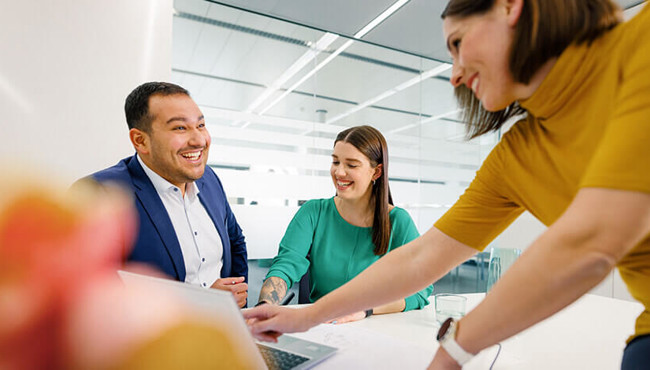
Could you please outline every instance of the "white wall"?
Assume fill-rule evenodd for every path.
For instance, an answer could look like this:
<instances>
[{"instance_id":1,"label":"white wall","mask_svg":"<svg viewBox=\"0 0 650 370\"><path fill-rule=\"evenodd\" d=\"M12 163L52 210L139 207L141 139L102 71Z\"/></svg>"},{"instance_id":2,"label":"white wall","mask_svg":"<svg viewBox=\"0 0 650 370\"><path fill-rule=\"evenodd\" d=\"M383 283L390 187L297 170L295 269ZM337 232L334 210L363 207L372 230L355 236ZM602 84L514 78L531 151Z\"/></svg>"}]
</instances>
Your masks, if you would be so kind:
<instances>
[{"instance_id":1,"label":"white wall","mask_svg":"<svg viewBox=\"0 0 650 370\"><path fill-rule=\"evenodd\" d=\"M630 19L640 12L646 4L646 1L624 11L623 14L625 20L629 20Z\"/></svg>"},{"instance_id":2,"label":"white wall","mask_svg":"<svg viewBox=\"0 0 650 370\"><path fill-rule=\"evenodd\" d=\"M128 140L128 132L123 113L123 105L126 95L138 84L151 79L169 80L171 71L171 44L172 0L119 0L107 2L80 0L60 1L4 1L0 3L0 113L0 165L23 165L25 172L39 171L56 177L59 181L71 182L80 177L112 164L133 152Z\"/></svg>"},{"instance_id":3,"label":"white wall","mask_svg":"<svg viewBox=\"0 0 650 370\"><path fill-rule=\"evenodd\" d=\"M546 230L546 226L536 219L533 215L526 211L513 222L502 234L497 237L493 243L500 248L520 249L523 251L540 235Z\"/></svg>"}]
</instances>

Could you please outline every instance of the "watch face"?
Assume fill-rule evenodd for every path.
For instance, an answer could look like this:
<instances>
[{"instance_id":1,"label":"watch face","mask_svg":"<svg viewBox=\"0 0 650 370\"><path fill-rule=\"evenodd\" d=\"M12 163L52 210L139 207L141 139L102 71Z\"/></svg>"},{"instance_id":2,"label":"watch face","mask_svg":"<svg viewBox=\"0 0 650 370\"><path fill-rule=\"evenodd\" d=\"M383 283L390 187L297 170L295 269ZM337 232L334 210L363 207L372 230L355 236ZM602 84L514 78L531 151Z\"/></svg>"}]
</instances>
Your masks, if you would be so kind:
<instances>
[{"instance_id":1,"label":"watch face","mask_svg":"<svg viewBox=\"0 0 650 370\"><path fill-rule=\"evenodd\" d=\"M444 337L448 330L453 320L453 318L447 318L442 324L438 332L437 336L437 340L439 341Z\"/></svg>"}]
</instances>

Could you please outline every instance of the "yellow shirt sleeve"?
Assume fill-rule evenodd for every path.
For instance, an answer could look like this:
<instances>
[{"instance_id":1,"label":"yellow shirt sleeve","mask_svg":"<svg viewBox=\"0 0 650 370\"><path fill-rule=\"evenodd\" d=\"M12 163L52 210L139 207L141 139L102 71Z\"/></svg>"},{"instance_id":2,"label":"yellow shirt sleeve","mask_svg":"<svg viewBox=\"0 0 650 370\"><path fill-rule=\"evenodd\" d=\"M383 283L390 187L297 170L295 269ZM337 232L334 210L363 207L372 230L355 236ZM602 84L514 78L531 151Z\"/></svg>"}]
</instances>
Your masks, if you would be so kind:
<instances>
[{"instance_id":1,"label":"yellow shirt sleeve","mask_svg":"<svg viewBox=\"0 0 650 370\"><path fill-rule=\"evenodd\" d=\"M523 212L523 208L508 199L505 195L506 186L502 180L504 168L503 161L503 152L507 150L507 142L503 139L493 150L484 162L470 185L452 208L443 215L434 225L439 230L456 240L478 250L482 250L507 227Z\"/></svg>"},{"instance_id":2,"label":"yellow shirt sleeve","mask_svg":"<svg viewBox=\"0 0 650 370\"><path fill-rule=\"evenodd\" d=\"M622 59L620 74L621 82L615 109L599 145L581 181L580 187L601 187L644 192L650 192L650 122L650 52L650 9L645 9L625 33L634 36L625 38L627 53L621 53L617 56Z\"/></svg>"}]
</instances>

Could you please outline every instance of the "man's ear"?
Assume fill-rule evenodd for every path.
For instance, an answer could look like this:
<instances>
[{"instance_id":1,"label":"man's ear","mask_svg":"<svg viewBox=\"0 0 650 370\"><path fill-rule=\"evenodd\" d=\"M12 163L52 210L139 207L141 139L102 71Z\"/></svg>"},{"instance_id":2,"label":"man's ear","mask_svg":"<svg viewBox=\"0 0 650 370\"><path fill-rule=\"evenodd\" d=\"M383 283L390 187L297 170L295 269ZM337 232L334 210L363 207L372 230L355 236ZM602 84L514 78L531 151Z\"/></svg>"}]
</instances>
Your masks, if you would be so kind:
<instances>
[{"instance_id":1,"label":"man's ear","mask_svg":"<svg viewBox=\"0 0 650 370\"><path fill-rule=\"evenodd\" d=\"M524 0L504 0L504 4L506 8L506 14L508 25L512 27L515 27L521 15L523 8L523 4Z\"/></svg>"},{"instance_id":2,"label":"man's ear","mask_svg":"<svg viewBox=\"0 0 650 370\"><path fill-rule=\"evenodd\" d=\"M129 137L135 150L140 154L149 154L150 148L150 140L149 135L145 132L136 128L129 129Z\"/></svg>"}]
</instances>

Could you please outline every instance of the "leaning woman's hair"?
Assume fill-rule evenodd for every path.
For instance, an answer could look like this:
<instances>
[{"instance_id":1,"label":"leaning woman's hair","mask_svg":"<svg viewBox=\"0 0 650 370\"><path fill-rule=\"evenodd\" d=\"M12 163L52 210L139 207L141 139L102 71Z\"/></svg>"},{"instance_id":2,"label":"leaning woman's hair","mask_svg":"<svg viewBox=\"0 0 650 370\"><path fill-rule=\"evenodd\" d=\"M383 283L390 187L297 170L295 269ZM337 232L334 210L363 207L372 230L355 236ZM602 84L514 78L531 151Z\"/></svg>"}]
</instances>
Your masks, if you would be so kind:
<instances>
[{"instance_id":1,"label":"leaning woman's hair","mask_svg":"<svg viewBox=\"0 0 650 370\"><path fill-rule=\"evenodd\" d=\"M513 44L511 45L509 66L515 81L526 84L547 61L558 56L572 43L579 44L592 42L602 34L616 26L621 20L621 11L618 5L611 0L523 0L523 8L515 29ZM468 124L468 138L474 138L498 129L510 118L526 112L516 102L501 111L493 112L486 111L470 89L461 84L455 91L456 98L463 109L463 118ZM450 0L442 14L442 19L449 17L463 18L474 15L479 15L490 12L497 0Z\"/></svg>"},{"instance_id":2,"label":"leaning woman's hair","mask_svg":"<svg viewBox=\"0 0 650 370\"><path fill-rule=\"evenodd\" d=\"M389 215L389 205L393 204L392 196L390 191L388 179L388 152L386 140L378 130L370 126L365 125L349 128L339 133L336 138L334 145L340 141L351 144L368 158L373 168L381 164L382 168L381 175L377 178L372 186L371 200L375 205L372 229L372 240L375 246L374 255L383 255L388 251L391 229L391 225Z\"/></svg>"}]
</instances>

